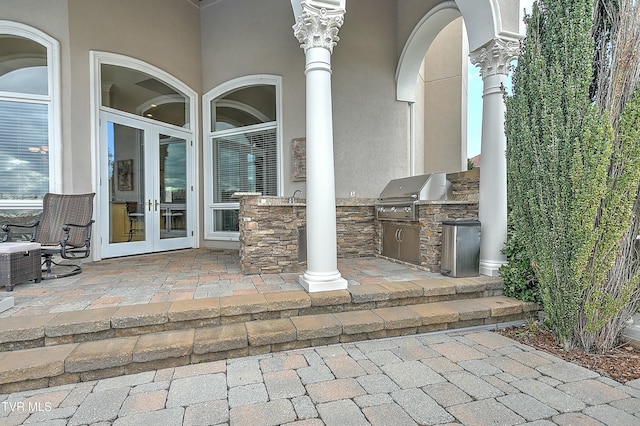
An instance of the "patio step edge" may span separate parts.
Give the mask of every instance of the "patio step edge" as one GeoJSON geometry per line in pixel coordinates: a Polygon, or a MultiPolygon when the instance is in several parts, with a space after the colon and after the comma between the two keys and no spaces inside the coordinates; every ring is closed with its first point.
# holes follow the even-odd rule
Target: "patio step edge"
{"type": "Polygon", "coordinates": [[[77,342],[0,353],[0,393],[4,394],[34,389],[68,384],[185,365],[329,344],[342,343],[480,326],[490,326],[535,318],[537,311],[531,304],[500,296],[448,301],[298,316],[274,319],[266,319],[173,330],[164,330],[129,336],[115,336],[100,340],[77,342]]]}
{"type": "MultiPolygon", "coordinates": [[[[0,318],[0,352],[76,343],[157,332],[300,316],[354,311],[466,299],[498,296],[502,294],[503,282],[497,277],[449,278],[407,281],[388,281],[372,284],[351,286],[346,290],[310,293],[300,290],[206,298],[82,310],[29,316],[0,318]]],[[[533,303],[527,309],[538,309],[533,303]]]]}

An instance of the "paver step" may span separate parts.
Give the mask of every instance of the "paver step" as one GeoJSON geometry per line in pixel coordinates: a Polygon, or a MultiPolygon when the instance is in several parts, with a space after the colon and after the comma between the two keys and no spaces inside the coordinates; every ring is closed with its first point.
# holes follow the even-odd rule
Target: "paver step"
{"type": "Polygon", "coordinates": [[[364,310],[501,295],[503,284],[499,278],[484,277],[464,278],[444,278],[410,281],[386,281],[375,284],[349,286],[348,290],[308,293],[303,290],[184,300],[168,302],[132,305],[28,316],[0,318],[0,352],[138,335],[149,333],[290,317],[364,310]]]}
{"type": "MultiPolygon", "coordinates": [[[[245,321],[202,325],[179,329],[153,330],[153,325],[146,332],[133,335],[113,336],[99,340],[72,342],[40,347],[0,352],[0,393],[10,393],[25,390],[67,384],[190,364],[320,345],[396,336],[522,320],[536,315],[537,305],[501,296],[490,296],[480,298],[420,303],[414,304],[292,316],[274,319],[259,319],[246,316],[245,321]]],[[[148,311],[139,318],[153,316],[148,311]]]]}

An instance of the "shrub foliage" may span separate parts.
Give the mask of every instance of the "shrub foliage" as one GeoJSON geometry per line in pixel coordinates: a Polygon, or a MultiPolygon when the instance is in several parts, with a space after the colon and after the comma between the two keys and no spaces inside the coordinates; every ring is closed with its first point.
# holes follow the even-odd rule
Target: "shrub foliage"
{"type": "Polygon", "coordinates": [[[502,252],[506,256],[507,263],[499,268],[499,273],[504,283],[504,295],[524,301],[534,302],[541,305],[542,301],[540,295],[538,282],[530,260],[520,236],[511,226],[508,232],[508,237],[502,252]]]}
{"type": "MultiPolygon", "coordinates": [[[[606,108],[602,109],[592,99],[594,76],[598,71],[594,58],[595,46],[593,32],[594,0],[540,0],[533,4],[532,14],[526,17],[527,31],[514,76],[514,94],[507,101],[506,121],[508,198],[512,214],[512,223],[539,282],[540,295],[551,328],[558,341],[567,349],[579,346],[588,351],[604,351],[604,340],[591,337],[613,320],[632,299],[638,287],[637,275],[618,280],[613,288],[607,288],[611,270],[620,254],[620,244],[634,221],[633,209],[640,176],[639,140],[631,134],[623,142],[618,133],[631,132],[633,124],[615,126],[606,108]]],[[[638,128],[639,121],[631,102],[626,118],[638,128]]]]}

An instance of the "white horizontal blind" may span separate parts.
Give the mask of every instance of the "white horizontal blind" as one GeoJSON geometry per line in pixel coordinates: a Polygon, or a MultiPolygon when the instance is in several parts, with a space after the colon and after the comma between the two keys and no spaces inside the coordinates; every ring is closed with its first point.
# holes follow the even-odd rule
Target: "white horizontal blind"
{"type": "Polygon", "coordinates": [[[0,200],[26,200],[41,199],[49,189],[49,151],[48,128],[48,104],[20,101],[0,101],[0,200]]]}
{"type": "Polygon", "coordinates": [[[214,192],[213,203],[223,203],[238,202],[230,197],[236,192],[259,192],[265,195],[277,195],[278,184],[277,179],[277,146],[276,127],[274,122],[273,128],[263,129],[233,134],[228,136],[214,137],[212,141],[214,192]]]}

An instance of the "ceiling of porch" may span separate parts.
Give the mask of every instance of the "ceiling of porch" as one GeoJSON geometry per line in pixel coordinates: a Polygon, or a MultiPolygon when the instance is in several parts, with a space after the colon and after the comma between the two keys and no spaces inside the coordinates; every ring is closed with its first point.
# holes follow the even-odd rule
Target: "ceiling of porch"
{"type": "Polygon", "coordinates": [[[191,3],[200,8],[204,8],[219,2],[222,0],[187,0],[191,3]]]}

